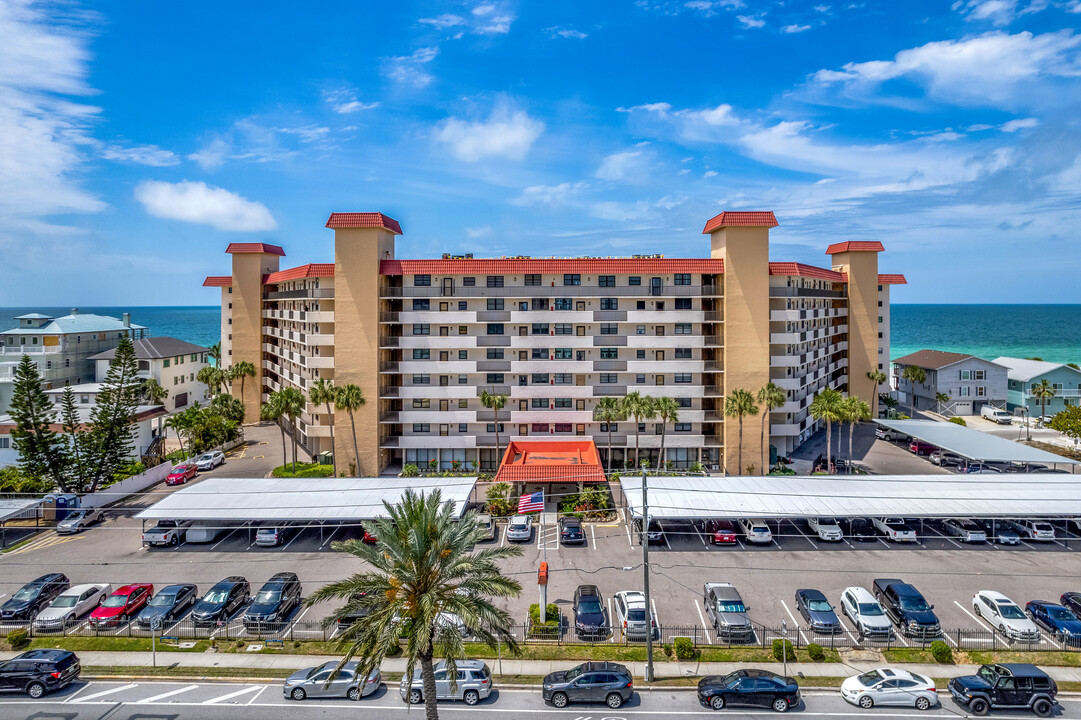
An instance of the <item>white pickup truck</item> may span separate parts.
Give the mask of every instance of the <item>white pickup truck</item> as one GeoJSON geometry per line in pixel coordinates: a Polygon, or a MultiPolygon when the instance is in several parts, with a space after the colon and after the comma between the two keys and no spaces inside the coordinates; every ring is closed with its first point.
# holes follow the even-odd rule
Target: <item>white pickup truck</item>
{"type": "Polygon", "coordinates": [[[161,546],[179,544],[184,538],[191,521],[160,520],[156,525],[142,534],[142,545],[161,546]]]}
{"type": "Polygon", "coordinates": [[[893,542],[917,542],[917,537],[916,531],[909,526],[902,518],[874,518],[872,522],[877,529],[884,535],[893,542]]]}

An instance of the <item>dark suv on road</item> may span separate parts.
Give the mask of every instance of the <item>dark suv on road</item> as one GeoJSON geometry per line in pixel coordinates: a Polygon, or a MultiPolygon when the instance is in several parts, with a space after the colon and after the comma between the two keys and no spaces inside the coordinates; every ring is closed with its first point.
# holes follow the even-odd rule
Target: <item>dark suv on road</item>
{"type": "Polygon", "coordinates": [[[990,709],[1027,708],[1040,717],[1050,717],[1054,711],[1058,685],[1044,672],[1032,664],[1005,663],[981,666],[975,675],[956,677],[949,682],[948,687],[953,699],[974,715],[979,716],[987,715],[990,709]]]}
{"type": "Polygon", "coordinates": [[[34,699],[42,698],[47,692],[58,690],[77,680],[82,669],[78,658],[70,651],[55,649],[38,649],[23,653],[5,662],[0,662],[0,692],[24,692],[34,699]]]}
{"type": "Polygon", "coordinates": [[[69,579],[63,573],[51,573],[42,576],[28,583],[18,590],[13,596],[0,607],[0,621],[9,622],[32,621],[36,615],[54,599],[69,587],[69,579]]]}
{"type": "Polygon", "coordinates": [[[604,702],[611,708],[618,708],[633,696],[633,685],[631,673],[625,666],[610,662],[586,662],[567,671],[551,673],[543,679],[543,699],[561,709],[571,702],[604,702]]]}

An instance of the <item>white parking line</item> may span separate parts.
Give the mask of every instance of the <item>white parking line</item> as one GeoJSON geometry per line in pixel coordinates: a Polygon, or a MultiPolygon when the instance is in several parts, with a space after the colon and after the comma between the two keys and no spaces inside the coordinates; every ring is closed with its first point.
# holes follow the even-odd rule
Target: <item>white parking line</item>
{"type": "Polygon", "coordinates": [[[662,532],[662,538],[667,549],[671,551],[671,547],[668,541],[667,536],[667,532],[662,532]]]}
{"type": "Polygon", "coordinates": [[[500,536],[500,548],[504,547],[506,538],[506,533],[504,527],[504,531],[500,536]]]}
{"type": "Polygon", "coordinates": [[[701,531],[699,531],[698,527],[692,523],[692,526],[702,542],[704,546],[708,547],[708,544],[706,542],[705,537],[701,531]]]}
{"type": "Polygon", "coordinates": [[[789,616],[798,632],[800,637],[804,644],[806,644],[807,640],[799,623],[795,616],[786,604],[784,600],[780,600],[780,601],[786,612],[789,616]]]}
{"type": "Polygon", "coordinates": [[[101,697],[119,692],[130,690],[138,687],[138,684],[130,684],[112,688],[87,696],[80,698],[80,703],[87,702],[101,697]]]}
{"type": "Polygon", "coordinates": [[[335,534],[342,528],[339,525],[326,539],[320,546],[320,549],[324,547],[329,543],[330,543],[335,534]]]}
{"type": "Polygon", "coordinates": [[[269,686],[263,686],[256,695],[251,698],[245,705],[251,705],[262,693],[269,686]]]}
{"type": "Polygon", "coordinates": [[[253,691],[260,691],[266,687],[264,686],[252,686],[222,696],[204,701],[200,704],[207,705],[216,704],[253,691]]]}
{"type": "Polygon", "coordinates": [[[199,685],[190,685],[141,700],[140,700],[135,704],[146,704],[162,700],[200,687],[199,685]]]}
{"type": "Polygon", "coordinates": [[[235,528],[228,533],[220,540],[216,544],[211,547],[211,550],[215,550],[220,545],[234,533],[240,528],[235,528]]]}
{"type": "Polygon", "coordinates": [[[982,625],[984,622],[982,618],[975,615],[971,612],[965,606],[961,605],[958,601],[954,600],[954,604],[958,607],[970,617],[978,623],[982,625]]]}
{"type": "Polygon", "coordinates": [[[123,632],[128,629],[129,624],[130,626],[131,619],[129,618],[126,623],[122,622],[118,628],[118,629],[114,634],[114,636],[119,636],[123,632]]]}
{"type": "Polygon", "coordinates": [[[590,523],[591,547],[595,547],[596,543],[595,532],[595,525],[591,524],[590,523]]]}
{"type": "Polygon", "coordinates": [[[849,629],[844,620],[844,616],[838,616],[838,619],[842,628],[854,644],[858,644],[856,637],[849,629]]]}
{"type": "Polygon", "coordinates": [[[705,636],[708,643],[712,645],[712,640],[710,636],[710,629],[706,621],[699,603],[696,600],[694,603],[695,608],[698,613],[701,622],[705,631],[705,636]]]}
{"type": "Polygon", "coordinates": [[[629,546],[633,549],[633,542],[631,537],[630,526],[629,528],[630,523],[625,523],[624,526],[626,530],[627,537],[629,546]]]}
{"type": "Polygon", "coordinates": [[[937,535],[941,537],[960,549],[963,549],[963,545],[962,545],[950,537],[939,531],[934,527],[930,527],[930,530],[934,532],[937,535]]]}
{"type": "Polygon", "coordinates": [[[302,528],[298,531],[294,533],[293,537],[282,549],[282,551],[286,550],[294,541],[302,535],[305,530],[309,529],[312,525],[312,523],[308,523],[302,528]]]}
{"type": "Polygon", "coordinates": [[[612,632],[609,638],[609,642],[614,643],[616,634],[615,631],[615,627],[612,602],[612,598],[610,596],[607,601],[608,603],[608,619],[609,623],[612,627],[612,632]]]}
{"type": "Polygon", "coordinates": [[[63,701],[65,703],[72,702],[76,696],[85,690],[93,686],[95,684],[92,682],[87,682],[84,686],[80,688],[74,693],[63,701]]]}
{"type": "Polygon", "coordinates": [[[807,535],[803,533],[802,529],[797,526],[792,520],[788,520],[789,523],[803,539],[807,540],[813,549],[818,549],[817,544],[807,535]]]}

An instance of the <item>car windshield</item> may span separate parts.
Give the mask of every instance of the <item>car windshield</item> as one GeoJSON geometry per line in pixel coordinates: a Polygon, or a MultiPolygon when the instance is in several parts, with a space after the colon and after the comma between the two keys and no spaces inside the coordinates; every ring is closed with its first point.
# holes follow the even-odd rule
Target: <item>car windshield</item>
{"type": "Polygon", "coordinates": [[[52,607],[57,608],[68,608],[73,607],[77,604],[78,596],[74,595],[62,595],[55,600],[52,604],[52,607]]]}
{"type": "Polygon", "coordinates": [[[629,621],[640,622],[645,621],[645,613],[644,609],[632,609],[628,611],[628,615],[627,617],[629,621]]]}
{"type": "Polygon", "coordinates": [[[566,672],[565,680],[569,681],[573,680],[578,677],[582,674],[582,666],[576,666],[566,672]]]}
{"type": "Polygon", "coordinates": [[[21,588],[12,598],[12,600],[19,601],[25,601],[32,600],[37,597],[39,590],[37,587],[32,587],[28,588],[21,588]]]}
{"type": "Polygon", "coordinates": [[[907,598],[900,598],[899,604],[902,609],[912,611],[928,611],[930,608],[926,601],[922,598],[907,598]]]}
{"type": "Polygon", "coordinates": [[[259,592],[255,599],[255,603],[274,603],[279,601],[281,597],[281,592],[276,590],[265,590],[259,592]]]}
{"type": "Polygon", "coordinates": [[[509,529],[516,531],[521,531],[526,529],[526,525],[523,523],[513,523],[509,525],[509,529]]]}
{"type": "Polygon", "coordinates": [[[870,687],[874,685],[883,678],[877,670],[872,670],[858,676],[858,680],[863,686],[870,687]]]}
{"type": "Polygon", "coordinates": [[[111,595],[102,603],[102,607],[113,608],[123,607],[128,601],[128,595],[111,595]]]}
{"type": "Polygon", "coordinates": [[[1053,620],[1060,621],[1071,621],[1075,619],[1072,613],[1067,609],[1060,607],[1051,607],[1047,609],[1048,616],[1053,620]]]}
{"type": "Polygon", "coordinates": [[[211,454],[205,454],[199,458],[199,461],[208,461],[213,459],[213,455],[211,454]]]}
{"type": "Polygon", "coordinates": [[[74,520],[82,518],[86,515],[86,511],[82,510],[79,510],[72,513],[67,516],[66,521],[74,520]]]}
{"type": "Polygon", "coordinates": [[[988,666],[984,664],[977,672],[977,676],[990,685],[994,685],[997,679],[996,673],[988,666]]]}
{"type": "Polygon", "coordinates": [[[818,521],[819,526],[826,527],[832,527],[837,525],[837,521],[833,518],[820,518],[818,521]]]}
{"type": "Polygon", "coordinates": [[[587,599],[582,599],[579,603],[578,610],[582,613],[598,613],[602,612],[602,607],[598,599],[592,597],[587,599]]]}
{"type": "Polygon", "coordinates": [[[1010,619],[1022,619],[1027,618],[1025,614],[1018,606],[1010,604],[1000,604],[999,609],[1003,618],[1010,619]]]}
{"type": "Polygon", "coordinates": [[[152,607],[169,607],[173,605],[175,601],[176,595],[159,593],[159,594],[153,597],[148,604],[152,607]]]}
{"type": "Polygon", "coordinates": [[[718,612],[729,613],[741,613],[745,612],[745,607],[742,602],[734,601],[721,601],[719,600],[716,607],[718,612]]]}
{"type": "Polygon", "coordinates": [[[859,614],[865,616],[880,616],[884,614],[881,606],[877,603],[860,603],[858,606],[859,614]]]}
{"type": "Polygon", "coordinates": [[[228,596],[228,591],[224,590],[219,591],[211,590],[204,596],[203,601],[210,604],[221,604],[225,602],[228,596]]]}
{"type": "Polygon", "coordinates": [[[828,612],[832,610],[832,608],[828,601],[815,599],[807,602],[808,610],[815,612],[828,612]]]}

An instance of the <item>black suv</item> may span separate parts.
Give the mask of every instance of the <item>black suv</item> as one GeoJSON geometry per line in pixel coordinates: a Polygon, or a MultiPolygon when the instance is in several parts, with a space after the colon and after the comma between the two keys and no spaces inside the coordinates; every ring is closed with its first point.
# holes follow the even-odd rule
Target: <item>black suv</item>
{"type": "Polygon", "coordinates": [[[949,682],[948,688],[956,703],[966,707],[974,716],[985,716],[991,709],[1010,708],[1027,708],[1040,717],[1050,717],[1054,711],[1057,686],[1053,679],[1034,665],[1017,663],[982,665],[975,675],[956,677],[949,682]]]}
{"type": "Polygon", "coordinates": [[[197,602],[192,611],[191,616],[193,623],[198,626],[206,626],[229,620],[235,611],[247,603],[250,599],[250,587],[245,578],[238,576],[230,576],[217,583],[197,602]]]}
{"type": "Polygon", "coordinates": [[[76,655],[70,651],[55,649],[38,649],[23,653],[5,662],[0,662],[0,692],[24,692],[34,699],[40,698],[48,692],[52,692],[67,686],[78,678],[82,668],[76,655]]]}
{"type": "Polygon", "coordinates": [[[572,603],[576,635],[581,638],[603,638],[607,637],[609,630],[607,618],[602,599],[598,589],[595,585],[581,585],[576,589],[572,603]]]}
{"type": "Polygon", "coordinates": [[[250,631],[272,630],[280,628],[285,622],[291,613],[301,602],[302,587],[296,574],[291,572],[283,572],[274,575],[263,585],[247,609],[243,617],[245,628],[250,631]]]}
{"type": "Polygon", "coordinates": [[[0,607],[0,620],[7,622],[31,621],[45,607],[60,594],[70,586],[69,579],[63,573],[51,573],[42,576],[25,585],[0,607]]]}
{"type": "Polygon", "coordinates": [[[543,699],[561,709],[571,702],[604,702],[612,709],[618,708],[633,696],[633,685],[631,673],[625,666],[610,662],[586,662],[567,671],[550,673],[543,680],[543,699]]]}
{"type": "Polygon", "coordinates": [[[933,611],[933,605],[928,604],[919,591],[913,586],[898,579],[888,578],[874,579],[873,587],[874,595],[890,618],[899,628],[904,636],[924,638],[938,637],[941,633],[940,623],[933,611]]]}

